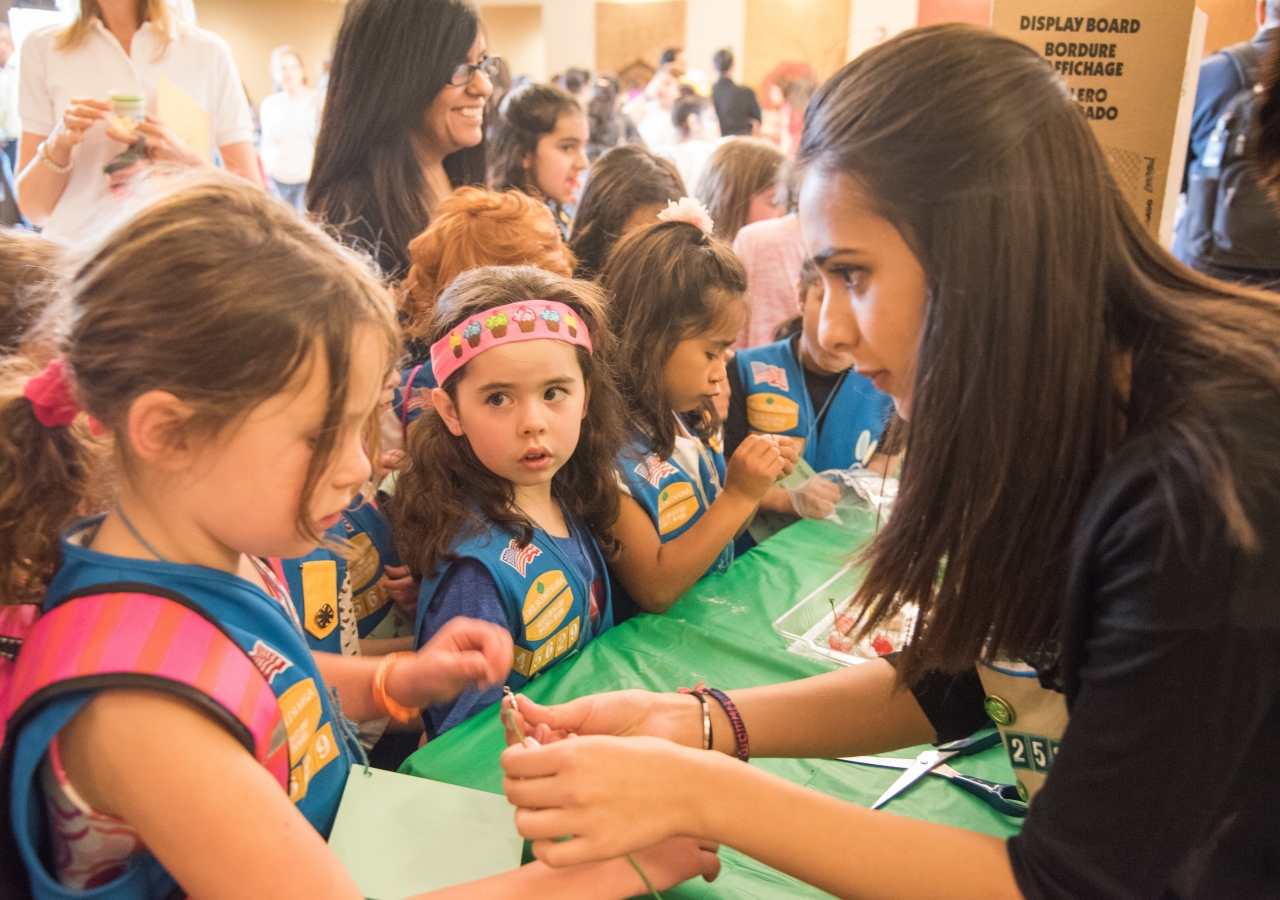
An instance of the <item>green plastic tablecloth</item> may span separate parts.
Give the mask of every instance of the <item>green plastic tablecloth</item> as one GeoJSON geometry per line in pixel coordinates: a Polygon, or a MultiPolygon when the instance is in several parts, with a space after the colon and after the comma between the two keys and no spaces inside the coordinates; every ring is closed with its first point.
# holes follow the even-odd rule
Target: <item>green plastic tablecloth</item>
{"type": "MultiPolygon", "coordinates": [[[[629,688],[669,691],[701,682],[728,689],[783,682],[829,671],[832,666],[786,651],[784,639],[772,629],[772,622],[830,578],[872,534],[872,517],[855,512],[845,515],[847,526],[805,520],[792,525],[737,560],[726,574],[704,578],[662,616],[641,615],[616,627],[527,686],[525,693],[542,704],[560,703],[587,694],[629,688]]],[[[497,793],[502,791],[498,757],[505,745],[496,705],[417,751],[405,762],[401,772],[497,793]]],[[[1006,837],[1017,832],[1020,821],[1004,816],[942,779],[930,776],[887,806],[892,813],[1006,837]]],[[[711,900],[715,898],[816,898],[829,896],[725,847],[722,874],[712,885],[696,879],[663,894],[670,900],[711,900]]],[[[895,779],[899,772],[819,759],[788,760],[752,760],[751,764],[796,783],[868,807],[895,779]]],[[[994,781],[1013,783],[1013,774],[1001,746],[952,763],[954,769],[994,781]]],[[[926,747],[891,754],[909,758],[926,747]]]]}

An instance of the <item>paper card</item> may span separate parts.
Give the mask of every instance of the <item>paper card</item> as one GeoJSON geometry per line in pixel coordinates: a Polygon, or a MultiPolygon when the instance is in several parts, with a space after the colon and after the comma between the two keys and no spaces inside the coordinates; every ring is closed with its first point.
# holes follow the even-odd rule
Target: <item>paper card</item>
{"type": "Polygon", "coordinates": [[[993,0],[992,26],[995,31],[1029,46],[1055,66],[1086,113],[1096,137],[1107,156],[1119,188],[1153,237],[1169,242],[1185,150],[1190,113],[1203,42],[1203,21],[1196,18],[1195,0],[993,0]]]}
{"type": "Polygon", "coordinates": [[[514,809],[503,796],[411,776],[353,765],[328,844],[368,900],[398,900],[519,868],[524,844],[514,825],[514,809]]]}
{"type": "Polygon", "coordinates": [[[191,150],[207,160],[212,161],[212,152],[210,142],[210,115],[192,98],[163,73],[159,78],[156,111],[156,115],[178,135],[191,150]]]}

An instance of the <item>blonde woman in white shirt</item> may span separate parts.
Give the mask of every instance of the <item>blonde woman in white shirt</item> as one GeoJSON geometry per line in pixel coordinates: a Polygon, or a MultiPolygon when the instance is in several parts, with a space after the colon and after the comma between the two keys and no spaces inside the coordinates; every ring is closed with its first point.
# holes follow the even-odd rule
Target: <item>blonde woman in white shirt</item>
{"type": "Polygon", "coordinates": [[[130,136],[109,126],[109,90],[131,90],[145,93],[149,115],[136,129],[145,139],[147,161],[183,166],[205,166],[218,150],[226,169],[258,185],[262,184],[253,144],[253,121],[228,44],[216,35],[179,21],[164,0],[81,0],[77,18],[69,27],[53,26],[36,30],[25,39],[21,52],[19,106],[23,127],[19,150],[18,202],[24,214],[51,237],[71,241],[92,232],[112,208],[111,179],[102,169],[133,142],[130,136]],[[210,115],[208,148],[190,148],[154,114],[161,77],[169,79],[210,115]]]}
{"type": "Polygon", "coordinates": [[[277,194],[301,212],[306,210],[305,193],[312,166],[319,121],[316,93],[306,83],[305,68],[300,56],[292,47],[285,44],[272,52],[271,71],[277,90],[262,101],[259,112],[261,135],[260,149],[264,168],[274,184],[277,194]]]}

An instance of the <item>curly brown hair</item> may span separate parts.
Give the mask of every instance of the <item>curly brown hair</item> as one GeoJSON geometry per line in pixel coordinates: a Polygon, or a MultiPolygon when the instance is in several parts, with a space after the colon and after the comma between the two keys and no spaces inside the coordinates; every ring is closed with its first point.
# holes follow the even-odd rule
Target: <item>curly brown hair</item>
{"type": "MultiPolygon", "coordinates": [[[[697,226],[682,222],[665,222],[632,232],[616,245],[599,277],[599,284],[612,295],[609,308],[610,325],[619,342],[618,366],[620,391],[626,404],[628,421],[652,440],[652,451],[664,459],[674,451],[675,423],[664,382],[665,369],[678,344],[718,323],[729,302],[743,302],[747,283],[745,268],[726,242],[703,233],[697,226]]],[[[697,435],[705,439],[716,433],[721,423],[712,403],[707,402],[689,418],[697,435]]]]}
{"type": "Polygon", "coordinates": [[[432,224],[409,244],[411,267],[405,282],[401,305],[410,318],[405,331],[410,338],[424,339],[431,328],[432,304],[460,272],[483,266],[532,265],[557,274],[571,276],[577,259],[564,243],[550,210],[544,203],[518,190],[498,191],[464,186],[437,203],[432,224]]]}
{"type": "MultiPolygon", "coordinates": [[[[606,321],[604,297],[596,286],[546,272],[531,266],[478,268],[460,274],[436,302],[428,338],[434,342],[471,317],[493,307],[537,299],[564,303],[578,314],[590,334],[594,352],[575,347],[590,394],[578,444],[568,462],[553,476],[552,493],[569,517],[583,523],[608,559],[617,555],[619,544],[612,531],[619,511],[619,496],[614,467],[623,437],[622,405],[611,370],[615,344],[606,321]]],[[[534,524],[514,507],[514,486],[491,472],[476,456],[467,437],[452,435],[435,409],[427,411],[411,431],[394,498],[389,509],[401,556],[415,576],[437,577],[439,566],[456,560],[453,543],[480,535],[492,524],[511,532],[526,546],[533,540],[534,524]]],[[[456,402],[457,385],[467,367],[461,367],[440,386],[456,402]]]]}

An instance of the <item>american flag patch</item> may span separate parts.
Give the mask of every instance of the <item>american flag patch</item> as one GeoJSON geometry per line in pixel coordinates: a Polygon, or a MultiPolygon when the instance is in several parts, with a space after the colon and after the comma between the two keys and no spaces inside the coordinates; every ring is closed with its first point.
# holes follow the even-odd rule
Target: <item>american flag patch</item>
{"type": "Polygon", "coordinates": [[[405,410],[410,413],[433,408],[432,394],[430,388],[411,388],[408,392],[407,398],[405,402],[405,410]]]}
{"type": "Polygon", "coordinates": [[[666,460],[661,459],[655,455],[652,455],[635,467],[636,474],[648,481],[656,489],[662,478],[675,474],[679,471],[666,460]]]}
{"type": "Polygon", "coordinates": [[[526,574],[527,565],[535,558],[541,554],[541,550],[532,544],[522,547],[518,545],[515,539],[511,539],[508,547],[501,552],[500,557],[501,562],[515,569],[523,578],[526,574]]]}
{"type": "Polygon", "coordinates": [[[282,655],[261,641],[257,639],[249,655],[251,660],[270,684],[276,676],[290,667],[292,663],[282,655]]]}
{"type": "Polygon", "coordinates": [[[752,378],[755,384],[766,384],[776,387],[785,392],[789,391],[787,374],[785,370],[777,366],[757,361],[751,361],[752,378]]]}

